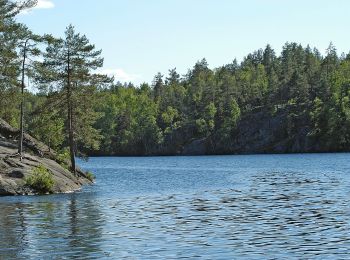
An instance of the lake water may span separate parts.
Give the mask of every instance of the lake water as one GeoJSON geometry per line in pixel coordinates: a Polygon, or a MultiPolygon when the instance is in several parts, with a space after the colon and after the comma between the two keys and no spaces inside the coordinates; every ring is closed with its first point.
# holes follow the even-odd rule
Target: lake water
{"type": "Polygon", "coordinates": [[[0,259],[333,259],[350,259],[350,154],[302,154],[298,155],[269,155],[177,157],[112,158],[92,158],[87,162],[80,162],[83,168],[94,172],[97,177],[97,183],[73,194],[24,197],[0,197],[0,259]]]}

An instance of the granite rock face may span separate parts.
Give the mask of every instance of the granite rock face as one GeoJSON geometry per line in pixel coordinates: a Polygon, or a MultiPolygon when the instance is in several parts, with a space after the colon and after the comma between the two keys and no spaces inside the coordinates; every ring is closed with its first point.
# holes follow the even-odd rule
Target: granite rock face
{"type": "Polygon", "coordinates": [[[217,133],[205,138],[193,140],[191,142],[184,144],[180,154],[185,155],[202,155],[225,154],[253,154],[276,153],[298,153],[321,152],[329,152],[335,150],[326,143],[324,143],[310,135],[310,120],[309,115],[303,112],[303,107],[298,108],[286,108],[278,110],[272,116],[271,111],[263,110],[257,111],[241,119],[229,139],[222,139],[217,133]]]}
{"type": "Polygon", "coordinates": [[[31,175],[33,171],[37,166],[42,165],[52,173],[54,181],[53,193],[63,193],[72,192],[80,189],[82,185],[91,183],[84,173],[79,169],[75,175],[59,164],[56,153],[48,148],[46,145],[38,141],[29,135],[25,135],[24,142],[24,152],[22,161],[17,153],[17,139],[19,131],[17,129],[13,128],[0,118],[0,196],[36,194],[36,191],[25,185],[25,178],[31,175]]]}

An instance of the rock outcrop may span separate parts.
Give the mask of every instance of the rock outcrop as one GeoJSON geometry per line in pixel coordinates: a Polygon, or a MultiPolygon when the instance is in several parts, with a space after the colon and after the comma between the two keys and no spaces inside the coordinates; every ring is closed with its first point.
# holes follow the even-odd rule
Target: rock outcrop
{"type": "Polygon", "coordinates": [[[13,195],[19,195],[36,194],[37,192],[26,185],[25,178],[29,176],[33,173],[33,169],[41,165],[48,169],[52,176],[54,181],[54,185],[52,189],[52,193],[63,193],[72,192],[80,189],[82,185],[92,183],[80,169],[75,175],[63,167],[58,161],[56,153],[45,145],[29,135],[26,134],[24,138],[24,153],[21,161],[17,151],[17,139],[19,131],[9,125],[0,118],[0,196],[13,195]]]}
{"type": "Polygon", "coordinates": [[[299,153],[322,152],[344,151],[335,148],[310,134],[311,130],[309,115],[305,112],[305,106],[286,106],[274,112],[264,109],[259,110],[244,117],[239,121],[237,126],[229,138],[223,138],[217,133],[206,138],[196,139],[184,144],[180,154],[185,155],[203,155],[226,154],[252,154],[275,153],[299,153]]]}

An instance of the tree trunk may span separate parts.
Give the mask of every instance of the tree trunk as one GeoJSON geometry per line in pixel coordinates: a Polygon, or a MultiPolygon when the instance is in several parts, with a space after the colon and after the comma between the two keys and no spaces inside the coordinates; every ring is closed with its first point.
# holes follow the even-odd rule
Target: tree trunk
{"type": "MultiPolygon", "coordinates": [[[[75,153],[74,148],[74,139],[73,126],[72,113],[71,94],[71,93],[69,93],[68,108],[68,118],[69,122],[68,122],[69,140],[70,153],[71,163],[71,171],[75,173],[76,173],[75,153]]],[[[68,91],[70,92],[70,90],[68,91]]]]}
{"type": "Polygon", "coordinates": [[[23,145],[24,133],[24,100],[25,76],[25,68],[26,58],[27,46],[28,40],[26,40],[23,50],[22,72],[21,90],[21,94],[20,117],[20,134],[18,148],[18,153],[20,157],[20,160],[22,160],[23,145]]]}
{"type": "Polygon", "coordinates": [[[71,79],[70,60],[70,55],[68,52],[68,73],[67,92],[67,97],[68,109],[67,107],[68,113],[68,128],[69,142],[70,154],[71,166],[71,170],[75,175],[76,171],[75,155],[74,146],[74,141],[73,122],[73,117],[72,102],[71,97],[72,99],[71,86],[71,79]]]}

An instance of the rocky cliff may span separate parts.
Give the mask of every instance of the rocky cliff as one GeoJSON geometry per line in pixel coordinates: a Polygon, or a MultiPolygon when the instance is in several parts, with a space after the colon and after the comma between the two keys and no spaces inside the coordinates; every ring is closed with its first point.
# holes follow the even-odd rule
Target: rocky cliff
{"type": "Polygon", "coordinates": [[[222,138],[218,132],[206,138],[193,140],[189,143],[185,144],[179,154],[186,155],[235,154],[288,153],[330,152],[338,151],[343,152],[344,150],[334,147],[328,143],[310,134],[311,130],[309,113],[305,113],[306,106],[298,105],[286,106],[274,111],[263,109],[255,111],[247,116],[242,117],[237,126],[229,138],[222,138]]]}
{"type": "Polygon", "coordinates": [[[63,167],[58,161],[56,153],[48,148],[46,145],[38,141],[32,137],[26,134],[24,138],[24,154],[21,161],[17,153],[17,142],[19,131],[9,125],[0,118],[0,196],[13,195],[18,195],[35,194],[39,192],[37,191],[27,185],[25,179],[31,175],[36,167],[41,166],[45,167],[52,175],[54,183],[52,190],[53,193],[61,193],[72,192],[80,189],[82,185],[91,183],[85,174],[79,169],[75,175],[63,167]]]}

